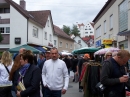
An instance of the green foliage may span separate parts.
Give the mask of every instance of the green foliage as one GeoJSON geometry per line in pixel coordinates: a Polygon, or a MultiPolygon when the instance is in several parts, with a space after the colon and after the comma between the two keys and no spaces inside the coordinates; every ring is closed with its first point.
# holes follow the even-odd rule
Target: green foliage
{"type": "Polygon", "coordinates": [[[76,36],[80,36],[80,33],[78,32],[80,32],[77,27],[77,25],[75,25],[73,24],[72,30],[69,26],[63,25],[62,31],[63,30],[66,34],[71,35],[69,34],[74,34],[76,36]]]}
{"type": "Polygon", "coordinates": [[[3,39],[3,38],[0,32],[0,43],[3,39]]]}
{"type": "Polygon", "coordinates": [[[73,27],[71,31],[71,34],[75,34],[73,35],[78,36],[80,35],[79,31],[80,32],[77,27],[78,26],[73,24],[73,27]]]}
{"type": "Polygon", "coordinates": [[[66,34],[70,35],[71,31],[70,27],[69,26],[63,25],[62,31],[63,30],[66,34]]]}

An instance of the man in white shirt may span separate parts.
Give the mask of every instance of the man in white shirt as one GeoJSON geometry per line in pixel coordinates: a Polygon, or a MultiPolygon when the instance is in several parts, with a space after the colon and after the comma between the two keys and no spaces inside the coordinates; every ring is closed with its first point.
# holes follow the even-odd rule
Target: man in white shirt
{"type": "Polygon", "coordinates": [[[66,93],[68,87],[69,81],[68,71],[66,66],[65,62],[59,59],[58,58],[59,55],[58,52],[57,48],[53,47],[55,48],[52,48],[50,52],[51,54],[51,59],[50,59],[46,61],[45,61],[42,71],[42,77],[43,83],[45,87],[44,97],[61,97],[61,93],[64,94],[66,93]]]}

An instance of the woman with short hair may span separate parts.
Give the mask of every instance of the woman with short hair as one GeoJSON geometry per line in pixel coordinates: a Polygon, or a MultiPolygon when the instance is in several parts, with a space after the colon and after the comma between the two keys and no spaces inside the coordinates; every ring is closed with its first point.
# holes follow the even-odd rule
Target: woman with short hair
{"type": "Polygon", "coordinates": [[[27,50],[21,54],[20,57],[21,68],[17,70],[17,71],[14,77],[16,87],[21,85],[18,83],[22,83],[22,84],[25,89],[24,90],[20,89],[22,90],[18,90],[18,88],[15,89],[17,90],[16,93],[17,97],[40,97],[40,83],[41,75],[41,71],[37,66],[33,65],[33,57],[34,57],[32,52],[29,50],[27,50]]]}

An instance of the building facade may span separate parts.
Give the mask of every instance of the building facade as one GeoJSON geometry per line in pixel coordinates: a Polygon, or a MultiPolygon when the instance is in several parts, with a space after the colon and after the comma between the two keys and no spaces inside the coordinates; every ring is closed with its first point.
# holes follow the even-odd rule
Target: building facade
{"type": "Polygon", "coordinates": [[[88,22],[84,24],[82,23],[83,24],[78,24],[77,26],[79,31],[81,32],[79,32],[80,34],[81,39],[83,37],[94,35],[94,28],[93,23],[88,22]]]}
{"type": "Polygon", "coordinates": [[[101,47],[101,45],[105,45],[107,47],[111,46],[115,47],[119,47],[119,48],[128,50],[129,49],[128,42],[129,40],[127,36],[120,36],[119,33],[122,33],[130,30],[130,21],[129,19],[130,15],[130,11],[127,9],[130,9],[130,0],[108,0],[106,3],[94,19],[93,22],[94,22],[94,26],[95,34],[94,33],[95,39],[94,38],[95,42],[95,47],[101,47]]]}
{"type": "Polygon", "coordinates": [[[0,44],[0,50],[2,51],[7,49],[12,48],[25,44],[41,46],[49,47],[53,47],[54,40],[53,37],[54,32],[52,19],[51,12],[50,10],[38,11],[27,11],[26,8],[26,3],[24,0],[20,0],[20,5],[11,0],[0,0],[0,32],[2,35],[4,39],[3,40],[0,44]]]}

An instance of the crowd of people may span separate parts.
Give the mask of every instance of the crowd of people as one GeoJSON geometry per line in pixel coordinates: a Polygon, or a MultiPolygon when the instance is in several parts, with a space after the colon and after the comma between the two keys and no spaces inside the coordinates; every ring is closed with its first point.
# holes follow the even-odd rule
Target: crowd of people
{"type": "Polygon", "coordinates": [[[91,56],[87,53],[83,55],[84,56],[79,58],[77,55],[63,55],[59,54],[58,49],[54,47],[49,50],[48,50],[44,53],[40,53],[38,58],[29,50],[25,50],[27,49],[23,48],[20,49],[18,54],[16,54],[12,59],[11,53],[8,51],[4,51],[2,54],[0,65],[0,97],[61,97],[63,93],[64,94],[65,94],[68,88],[70,71],[74,71],[74,77],[73,82],[79,82],[79,92],[84,92],[84,97],[89,97],[88,96],[86,96],[86,90],[92,90],[88,92],[90,92],[95,93],[94,91],[97,81],[99,81],[108,88],[101,94],[98,96],[89,96],[90,97],[125,97],[125,89],[127,85],[128,90],[130,87],[130,82],[128,74],[127,76],[128,70],[126,66],[127,63],[130,58],[130,54],[128,51],[124,50],[118,50],[120,51],[114,53],[112,52],[107,52],[105,53],[103,62],[102,63],[100,59],[95,56],[95,61],[93,62],[91,60],[91,56]],[[99,70],[99,68],[95,68],[97,64],[93,63],[97,62],[99,63],[97,67],[101,65],[101,69],[99,70]],[[98,74],[98,70],[100,71],[100,74],[98,74]],[[89,81],[90,85],[87,85],[89,81]],[[99,75],[101,76],[97,77],[95,77],[99,75]],[[94,80],[96,81],[91,81],[94,80]]]}

